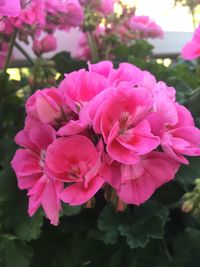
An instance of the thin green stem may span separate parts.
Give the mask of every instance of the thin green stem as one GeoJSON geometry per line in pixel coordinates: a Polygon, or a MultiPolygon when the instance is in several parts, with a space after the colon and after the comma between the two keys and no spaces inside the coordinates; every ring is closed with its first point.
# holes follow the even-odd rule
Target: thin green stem
{"type": "Polygon", "coordinates": [[[24,56],[31,64],[32,65],[34,65],[34,61],[32,59],[24,49],[25,48],[21,47],[21,46],[16,40],[15,42],[15,46],[24,56]]]}
{"type": "Polygon", "coordinates": [[[110,54],[112,47],[111,43],[108,43],[107,46],[105,54],[105,59],[108,60],[110,56],[110,54]]]}
{"type": "Polygon", "coordinates": [[[94,62],[98,61],[99,57],[98,51],[94,37],[92,33],[93,32],[88,31],[86,32],[87,36],[88,42],[91,52],[92,58],[92,62],[94,62]]]}
{"type": "Polygon", "coordinates": [[[6,59],[4,66],[3,71],[6,73],[8,66],[9,66],[12,55],[13,50],[15,43],[15,42],[17,35],[18,31],[16,28],[11,37],[11,38],[9,47],[6,59]]]}
{"type": "Polygon", "coordinates": [[[170,204],[169,204],[165,206],[169,209],[174,209],[181,208],[183,203],[183,200],[180,200],[180,201],[170,204]]]}
{"type": "Polygon", "coordinates": [[[190,7],[190,11],[192,16],[192,21],[194,29],[196,28],[195,14],[195,11],[193,7],[190,7]]]}
{"type": "Polygon", "coordinates": [[[162,239],[163,247],[167,257],[169,261],[172,261],[172,258],[168,249],[167,243],[166,243],[165,239],[162,239]]]}

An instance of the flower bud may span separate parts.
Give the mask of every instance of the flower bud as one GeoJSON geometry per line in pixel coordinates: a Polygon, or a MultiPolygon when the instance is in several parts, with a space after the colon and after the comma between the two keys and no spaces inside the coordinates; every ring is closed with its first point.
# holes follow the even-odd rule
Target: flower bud
{"type": "Polygon", "coordinates": [[[189,201],[184,202],[182,206],[182,211],[187,213],[193,210],[194,205],[192,200],[187,200],[189,201]]]}
{"type": "Polygon", "coordinates": [[[48,34],[40,41],[36,39],[35,41],[34,39],[33,47],[33,51],[34,51],[36,55],[40,56],[43,53],[45,53],[53,51],[57,48],[57,41],[55,37],[49,34],[48,34]]]}

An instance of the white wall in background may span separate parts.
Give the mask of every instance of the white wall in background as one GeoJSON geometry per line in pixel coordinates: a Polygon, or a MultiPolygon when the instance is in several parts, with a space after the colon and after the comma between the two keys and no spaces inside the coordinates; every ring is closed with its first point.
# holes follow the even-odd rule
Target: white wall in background
{"type": "MultiPolygon", "coordinates": [[[[79,34],[78,30],[74,29],[68,32],[60,31],[58,31],[55,34],[58,40],[58,46],[56,52],[63,51],[70,51],[72,54],[75,53],[78,48],[78,42],[79,34]]],[[[30,42],[30,45],[27,45],[23,43],[20,43],[21,46],[27,51],[32,58],[36,57],[32,51],[32,42],[30,42]]],[[[24,59],[24,57],[15,47],[14,52],[14,57],[17,61],[18,60],[24,59]]],[[[49,58],[55,55],[55,50],[54,52],[46,53],[44,57],[49,58]]]]}
{"type": "MultiPolygon", "coordinates": [[[[185,43],[190,40],[192,36],[192,32],[165,32],[164,38],[162,39],[150,39],[149,42],[155,46],[154,53],[154,54],[167,53],[180,53],[181,50],[185,43]]],[[[77,30],[73,30],[67,33],[65,32],[57,32],[56,35],[59,41],[58,42],[58,48],[56,52],[63,51],[69,51],[73,54],[77,51],[78,47],[78,43],[79,33],[77,30]]],[[[14,51],[14,55],[15,59],[19,60],[24,59],[23,55],[16,49],[14,51]]],[[[28,46],[22,43],[21,45],[26,49],[31,57],[35,57],[31,49],[31,46],[28,46]]],[[[52,53],[47,53],[46,52],[45,57],[49,58],[55,54],[55,52],[50,52],[52,53]]]]}
{"type": "Polygon", "coordinates": [[[155,40],[150,39],[149,42],[155,47],[154,52],[154,54],[167,53],[180,53],[182,49],[182,48],[192,37],[193,33],[191,32],[168,32],[166,31],[163,39],[153,39],[155,40]]]}
{"type": "Polygon", "coordinates": [[[137,7],[136,14],[139,15],[147,15],[151,17],[153,19],[166,31],[173,31],[178,32],[193,31],[193,28],[192,17],[189,11],[188,7],[183,7],[180,5],[174,7],[174,0],[129,0],[130,2],[135,1],[135,3],[137,7]]]}

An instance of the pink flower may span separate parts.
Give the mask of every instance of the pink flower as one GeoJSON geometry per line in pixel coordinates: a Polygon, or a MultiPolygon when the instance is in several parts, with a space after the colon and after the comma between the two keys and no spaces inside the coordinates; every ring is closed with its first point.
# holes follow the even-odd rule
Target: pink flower
{"type": "Polygon", "coordinates": [[[55,0],[53,1],[46,1],[45,4],[45,8],[47,11],[48,16],[47,17],[47,23],[46,27],[48,28],[52,28],[57,27],[60,29],[64,29],[68,30],[70,26],[71,27],[75,27],[78,26],[83,22],[84,16],[83,9],[80,4],[78,0],[67,0],[64,2],[59,0],[55,0]]]}
{"type": "Polygon", "coordinates": [[[68,106],[70,106],[73,111],[78,113],[81,107],[82,107],[98,94],[102,91],[109,86],[109,82],[104,76],[94,72],[88,72],[83,69],[65,75],[65,79],[60,83],[59,88],[64,100],[68,106]]]}
{"type": "Polygon", "coordinates": [[[103,13],[105,15],[107,15],[114,12],[114,0],[100,0],[100,4],[99,11],[103,13]]]}
{"type": "Polygon", "coordinates": [[[56,120],[60,120],[62,117],[64,111],[62,108],[63,104],[63,100],[59,91],[55,88],[47,88],[49,89],[38,90],[27,100],[26,105],[26,111],[28,115],[32,118],[36,120],[40,120],[42,122],[46,123],[55,124],[56,120]]]}
{"type": "Polygon", "coordinates": [[[21,9],[20,4],[20,0],[0,0],[0,16],[18,16],[20,12],[21,9]]]}
{"type": "Polygon", "coordinates": [[[75,135],[70,137],[64,137],[57,140],[51,145],[49,146],[46,157],[47,165],[57,176],[59,180],[70,184],[64,189],[60,195],[60,197],[63,201],[72,205],[80,205],[86,202],[95,195],[95,194],[102,186],[104,182],[104,179],[100,177],[98,173],[101,162],[100,160],[100,156],[92,142],[86,137],[84,136],[75,135]]]}
{"type": "Polygon", "coordinates": [[[120,84],[119,83],[124,81],[131,82],[132,85],[135,85],[142,81],[144,74],[142,70],[135,66],[131,64],[127,63],[121,63],[118,69],[114,69],[111,73],[110,71],[109,80],[111,81],[112,85],[116,86],[120,84]]]}
{"type": "Polygon", "coordinates": [[[176,103],[177,119],[177,123],[174,125],[168,125],[168,126],[163,135],[161,144],[164,151],[170,156],[174,159],[182,163],[186,164],[190,163],[188,161],[183,155],[190,156],[200,156],[200,130],[194,126],[194,121],[190,113],[184,106],[177,104],[176,103]]]}
{"type": "Polygon", "coordinates": [[[131,29],[140,33],[142,35],[139,37],[145,37],[145,38],[149,37],[154,38],[158,37],[162,38],[164,33],[163,32],[162,28],[147,16],[138,16],[134,15],[131,19],[130,21],[131,29]]]}
{"type": "Polygon", "coordinates": [[[40,27],[45,25],[45,16],[44,3],[43,1],[39,1],[33,0],[27,5],[24,6],[26,7],[22,9],[20,14],[19,16],[15,18],[11,18],[11,21],[15,27],[20,28],[25,27],[25,29],[27,25],[31,25],[33,28],[40,28],[40,27]],[[35,27],[32,26],[34,25],[35,27]]]}
{"type": "Polygon", "coordinates": [[[83,10],[78,0],[68,0],[67,2],[66,0],[67,10],[67,23],[73,26],[78,26],[83,22],[84,16],[83,10]]]}
{"type": "Polygon", "coordinates": [[[132,165],[125,165],[114,162],[111,165],[107,164],[104,165],[101,170],[102,174],[106,180],[111,186],[115,188],[118,195],[122,201],[128,204],[132,204],[139,205],[149,199],[156,189],[165,183],[173,179],[180,165],[179,163],[169,157],[165,153],[159,152],[154,152],[142,157],[140,161],[136,164],[132,165]]]}
{"type": "Polygon", "coordinates": [[[110,74],[113,70],[113,65],[111,61],[101,61],[101,62],[94,64],[89,64],[89,70],[90,72],[94,72],[104,76],[107,78],[108,78],[110,74]]]}
{"type": "Polygon", "coordinates": [[[75,58],[79,58],[85,60],[87,60],[91,58],[91,53],[88,43],[87,38],[85,33],[81,32],[79,37],[78,44],[78,48],[73,55],[75,58]]]}
{"type": "Polygon", "coordinates": [[[100,106],[94,118],[93,125],[95,132],[103,135],[104,141],[107,145],[107,152],[111,157],[119,162],[126,164],[135,164],[140,160],[140,156],[148,153],[156,148],[160,143],[160,139],[152,134],[149,123],[145,118],[153,104],[151,96],[147,90],[143,88],[133,88],[124,83],[123,85],[116,90],[109,91],[109,95],[100,106]]]}
{"type": "Polygon", "coordinates": [[[165,83],[161,82],[158,82],[154,88],[153,92],[154,102],[154,106],[153,108],[156,113],[159,114],[162,119],[164,124],[167,126],[176,124],[178,119],[175,103],[175,89],[171,87],[167,87],[165,83]]]}
{"type": "Polygon", "coordinates": [[[182,57],[187,60],[190,60],[198,58],[200,55],[200,23],[198,27],[195,31],[193,35],[192,40],[187,43],[186,44],[183,48],[182,51],[182,57]]]}
{"type": "Polygon", "coordinates": [[[84,70],[80,70],[77,72],[72,72],[71,74],[67,74],[64,79],[59,86],[60,93],[61,93],[64,101],[66,105],[70,107],[73,112],[81,117],[81,119],[71,120],[65,125],[59,129],[58,134],[62,136],[70,135],[74,134],[78,134],[85,130],[88,125],[89,121],[88,119],[84,118],[85,114],[85,109],[90,101],[92,99],[102,91],[109,86],[109,82],[104,76],[94,72],[87,72],[84,70]]]}
{"type": "Polygon", "coordinates": [[[44,53],[50,52],[56,50],[57,46],[57,40],[53,35],[49,34],[46,35],[46,36],[42,38],[42,40],[35,39],[33,43],[33,51],[36,53],[34,54],[40,55],[44,53]]]}
{"type": "Polygon", "coordinates": [[[57,225],[59,217],[59,212],[61,208],[59,197],[59,195],[63,187],[63,183],[55,179],[55,177],[50,173],[46,167],[46,151],[48,147],[56,138],[55,130],[49,125],[27,119],[27,122],[24,130],[21,131],[17,134],[15,139],[16,143],[25,148],[17,150],[14,157],[12,161],[12,166],[17,176],[18,180],[18,185],[20,189],[28,189],[29,203],[28,212],[30,216],[33,216],[39,207],[42,206],[44,210],[46,215],[50,220],[52,224],[57,225]]]}

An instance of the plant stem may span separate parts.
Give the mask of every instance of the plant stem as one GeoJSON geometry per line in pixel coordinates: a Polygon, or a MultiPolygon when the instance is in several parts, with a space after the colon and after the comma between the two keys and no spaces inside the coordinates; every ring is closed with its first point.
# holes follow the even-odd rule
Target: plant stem
{"type": "Polygon", "coordinates": [[[183,201],[181,200],[179,201],[165,206],[169,209],[174,209],[181,208],[181,207],[183,203],[183,201]]]}
{"type": "Polygon", "coordinates": [[[9,47],[6,59],[3,70],[4,72],[5,74],[6,72],[8,67],[11,59],[13,50],[15,43],[15,42],[17,35],[18,31],[16,28],[11,37],[11,38],[9,47]]]}
{"type": "Polygon", "coordinates": [[[32,59],[24,49],[25,48],[21,47],[21,46],[16,40],[15,42],[15,46],[24,56],[31,64],[32,65],[34,65],[34,61],[32,59]]]}
{"type": "Polygon", "coordinates": [[[172,261],[172,258],[168,249],[167,243],[166,242],[164,238],[162,241],[164,250],[169,261],[172,261]]]}
{"type": "Polygon", "coordinates": [[[92,62],[94,62],[98,61],[99,57],[97,48],[95,40],[93,35],[92,32],[88,31],[86,32],[87,36],[88,42],[91,52],[92,58],[92,62]]]}
{"type": "Polygon", "coordinates": [[[111,43],[108,43],[107,46],[105,54],[105,60],[108,60],[110,55],[111,49],[112,48],[111,43]]]}
{"type": "Polygon", "coordinates": [[[192,21],[194,29],[194,31],[196,27],[195,14],[194,7],[190,7],[190,11],[192,16],[192,21]]]}

